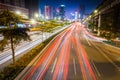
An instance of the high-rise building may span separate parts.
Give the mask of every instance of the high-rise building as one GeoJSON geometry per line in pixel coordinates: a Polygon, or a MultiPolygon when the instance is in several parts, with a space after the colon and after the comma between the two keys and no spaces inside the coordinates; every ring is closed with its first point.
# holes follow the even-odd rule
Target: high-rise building
{"type": "Polygon", "coordinates": [[[0,3],[9,4],[10,4],[10,0],[0,0],[0,3]]]}
{"type": "Polygon", "coordinates": [[[80,5],[78,9],[78,17],[79,19],[83,19],[83,17],[85,13],[85,6],[84,5],[80,5]]]}
{"type": "Polygon", "coordinates": [[[14,5],[16,6],[20,6],[19,0],[13,0],[14,5]]]}
{"type": "Polygon", "coordinates": [[[60,5],[59,10],[59,18],[62,20],[66,19],[65,18],[65,5],[60,5]]]}
{"type": "Polygon", "coordinates": [[[19,3],[20,3],[20,7],[25,7],[25,0],[20,0],[19,3]]]}
{"type": "Polygon", "coordinates": [[[2,1],[6,4],[10,4],[10,0],[4,0],[2,1]]]}
{"type": "Polygon", "coordinates": [[[25,0],[0,0],[0,3],[11,5],[21,7],[25,7],[25,0]]]}
{"type": "Polygon", "coordinates": [[[35,18],[35,14],[39,14],[40,9],[39,8],[39,0],[25,0],[25,7],[29,9],[29,17],[31,18],[35,18]]]}
{"type": "Polygon", "coordinates": [[[45,6],[44,9],[44,13],[45,19],[50,19],[50,6],[45,6]]]}
{"type": "Polygon", "coordinates": [[[56,17],[57,11],[56,13],[56,8],[52,8],[53,12],[53,19],[56,19],[57,15],[56,17]]]}
{"type": "Polygon", "coordinates": [[[55,9],[52,7],[48,5],[45,5],[44,8],[44,15],[45,19],[54,19],[55,13],[55,9]]]}
{"type": "Polygon", "coordinates": [[[22,16],[22,18],[28,18],[29,12],[27,8],[25,8],[25,0],[0,0],[0,10],[4,10],[7,9],[16,13],[19,13],[20,16],[22,16]]]}
{"type": "Polygon", "coordinates": [[[54,8],[52,7],[50,7],[50,19],[54,19],[54,8]]]}

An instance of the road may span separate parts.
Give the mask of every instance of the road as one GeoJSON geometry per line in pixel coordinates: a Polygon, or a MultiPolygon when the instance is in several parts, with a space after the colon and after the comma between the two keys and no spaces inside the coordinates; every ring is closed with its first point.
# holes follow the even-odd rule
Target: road
{"type": "MultiPolygon", "coordinates": [[[[51,36],[62,30],[66,28],[67,26],[64,27],[60,27],[59,29],[55,29],[53,33],[46,33],[44,32],[42,36],[42,33],[40,31],[32,32],[29,33],[31,40],[30,42],[24,42],[20,43],[17,47],[16,45],[15,52],[16,59],[23,55],[39,44],[43,41],[42,40],[44,41],[45,40],[51,36]],[[43,36],[43,40],[42,38],[43,36]]],[[[0,69],[4,68],[6,66],[12,62],[11,58],[12,60],[12,53],[10,48],[9,47],[4,50],[6,51],[0,52],[0,69]]]]}
{"type": "Polygon", "coordinates": [[[94,36],[89,32],[86,29],[81,23],[75,22],[65,30],[53,39],[48,45],[32,62],[17,76],[15,80],[120,80],[120,49],[104,44],[103,41],[105,39],[98,38],[94,36]]]}

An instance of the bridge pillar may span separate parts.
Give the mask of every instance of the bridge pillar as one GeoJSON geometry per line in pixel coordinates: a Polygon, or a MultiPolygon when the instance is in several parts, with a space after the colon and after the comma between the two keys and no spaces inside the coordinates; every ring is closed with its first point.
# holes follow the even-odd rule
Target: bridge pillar
{"type": "Polygon", "coordinates": [[[101,21],[101,14],[99,12],[98,19],[98,28],[97,35],[99,36],[100,35],[100,31],[101,21]]]}

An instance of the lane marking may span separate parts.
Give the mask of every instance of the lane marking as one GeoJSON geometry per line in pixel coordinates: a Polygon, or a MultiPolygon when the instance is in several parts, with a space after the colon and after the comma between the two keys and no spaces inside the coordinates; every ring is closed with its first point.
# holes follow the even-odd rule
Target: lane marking
{"type": "Polygon", "coordinates": [[[75,64],[75,59],[73,58],[74,69],[74,73],[76,76],[76,64],[75,66],[76,62],[75,64]]]}
{"type": "Polygon", "coordinates": [[[53,67],[51,73],[53,73],[53,71],[54,71],[57,60],[57,57],[54,62],[53,67]]]}
{"type": "Polygon", "coordinates": [[[116,62],[115,64],[106,54],[103,54],[106,52],[104,52],[98,48],[98,47],[94,45],[95,44],[91,42],[98,51],[110,62],[111,62],[112,65],[118,69],[119,72],[120,70],[120,68],[117,64],[116,66],[116,62]]]}
{"type": "Polygon", "coordinates": [[[95,68],[96,71],[99,77],[101,77],[101,75],[99,71],[95,65],[92,59],[91,61],[92,63],[94,68],[95,68]]]}
{"type": "Polygon", "coordinates": [[[72,47],[73,49],[73,45],[72,43],[72,47]]]}
{"type": "Polygon", "coordinates": [[[90,42],[89,41],[86,36],[85,34],[84,36],[89,46],[91,46],[90,42]]]}

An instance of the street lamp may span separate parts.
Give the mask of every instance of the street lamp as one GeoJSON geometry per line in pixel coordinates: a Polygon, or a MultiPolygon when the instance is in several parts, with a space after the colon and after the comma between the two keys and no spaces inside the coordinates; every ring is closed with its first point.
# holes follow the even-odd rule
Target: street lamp
{"type": "Polygon", "coordinates": [[[93,17],[91,16],[90,14],[89,18],[93,17]]]}
{"type": "Polygon", "coordinates": [[[37,13],[36,12],[34,16],[37,18],[39,17],[39,14],[37,13]]]}
{"type": "Polygon", "coordinates": [[[34,24],[37,22],[33,19],[31,19],[31,23],[34,24]]]}
{"type": "Polygon", "coordinates": [[[16,11],[16,14],[21,15],[21,12],[20,11],[16,11]]]}
{"type": "Polygon", "coordinates": [[[88,20],[88,18],[85,19],[88,20]]]}
{"type": "Polygon", "coordinates": [[[35,19],[38,20],[39,20],[39,14],[37,13],[35,13],[34,16],[35,19]]]}
{"type": "Polygon", "coordinates": [[[48,21],[49,17],[48,16],[45,17],[48,21]]]}
{"type": "Polygon", "coordinates": [[[95,14],[98,13],[98,10],[95,10],[94,12],[95,14]]]}

